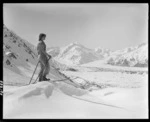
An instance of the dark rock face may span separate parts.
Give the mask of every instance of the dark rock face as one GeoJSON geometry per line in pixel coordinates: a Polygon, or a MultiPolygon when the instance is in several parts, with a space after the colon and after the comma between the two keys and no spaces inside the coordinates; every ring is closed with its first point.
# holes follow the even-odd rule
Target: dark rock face
{"type": "Polygon", "coordinates": [[[17,59],[17,55],[12,52],[10,52],[7,56],[7,57],[17,59]]]}
{"type": "Polygon", "coordinates": [[[148,67],[148,64],[144,64],[138,63],[134,66],[137,67],[148,67]]]}
{"type": "Polygon", "coordinates": [[[11,47],[7,45],[6,46],[5,45],[6,49],[10,49],[11,47]]]}
{"type": "Polygon", "coordinates": [[[7,65],[11,65],[11,63],[7,58],[6,63],[7,65]]]}
{"type": "Polygon", "coordinates": [[[79,70],[72,68],[71,68],[66,69],[69,71],[74,71],[75,72],[79,70]]]}

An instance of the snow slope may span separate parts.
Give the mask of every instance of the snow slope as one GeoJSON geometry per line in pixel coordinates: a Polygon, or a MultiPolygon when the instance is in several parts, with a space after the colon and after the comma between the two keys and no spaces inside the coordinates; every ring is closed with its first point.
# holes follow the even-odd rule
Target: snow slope
{"type": "Polygon", "coordinates": [[[118,72],[98,71],[95,72],[95,71],[86,72],[86,71],[73,72],[69,71],[63,71],[67,76],[76,78],[75,80],[81,84],[85,86],[86,86],[86,88],[91,90],[98,89],[103,89],[112,87],[119,88],[139,88],[145,86],[147,86],[148,80],[148,74],[140,74],[136,73],[134,74],[118,72]],[[93,88],[94,87],[96,88],[93,88]]]}
{"type": "MultiPolygon", "coordinates": [[[[122,90],[111,96],[111,95],[104,96],[100,98],[99,99],[95,92],[90,94],[84,90],[78,89],[64,83],[58,83],[42,82],[34,85],[20,87],[16,87],[10,88],[9,89],[4,91],[4,113],[3,117],[6,119],[18,118],[25,119],[25,118],[30,119],[36,118],[41,119],[41,118],[45,119],[56,118],[107,118],[143,118],[147,117],[147,110],[144,108],[147,107],[147,106],[144,101],[140,99],[140,101],[136,99],[135,98],[135,92],[138,92],[138,90],[128,90],[128,92],[125,92],[122,90]],[[124,102],[127,98],[128,100],[128,104],[124,102]],[[115,99],[111,100],[115,95],[115,99]],[[112,104],[112,100],[114,104],[115,102],[115,105],[112,104]],[[134,107],[130,107],[133,106],[134,104],[134,107]],[[121,97],[122,99],[119,98],[121,97]],[[121,104],[119,103],[122,102],[121,104]]],[[[8,89],[8,88],[3,87],[5,88],[3,89],[8,89]]],[[[138,96],[141,98],[141,95],[138,96]]],[[[105,93],[106,95],[106,90],[105,93]]]]}
{"type": "Polygon", "coordinates": [[[4,57],[3,63],[4,67],[9,68],[9,69],[18,73],[19,73],[18,65],[19,66],[25,67],[27,68],[29,67],[28,63],[34,64],[34,66],[37,62],[37,54],[35,50],[34,51],[34,46],[30,44],[29,43],[18,36],[13,32],[11,31],[4,25],[3,28],[3,59],[4,57]]]}

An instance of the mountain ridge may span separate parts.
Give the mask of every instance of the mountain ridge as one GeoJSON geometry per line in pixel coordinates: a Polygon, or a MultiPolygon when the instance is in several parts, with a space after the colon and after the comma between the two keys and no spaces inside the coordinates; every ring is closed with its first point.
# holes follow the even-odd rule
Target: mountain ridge
{"type": "Polygon", "coordinates": [[[94,49],[90,49],[85,47],[82,45],[78,43],[72,43],[64,47],[60,48],[58,47],[53,50],[53,53],[58,53],[55,56],[58,58],[56,59],[66,62],[66,64],[71,64],[80,65],[84,64],[98,60],[106,60],[106,63],[112,65],[129,66],[137,66],[137,67],[141,65],[142,68],[142,60],[137,59],[139,56],[139,58],[143,56],[142,55],[145,55],[145,61],[143,61],[143,66],[146,67],[148,66],[148,55],[146,55],[144,54],[148,54],[148,44],[145,42],[135,46],[129,47],[119,50],[112,51],[112,50],[104,48],[99,47],[94,49]],[[134,62],[131,60],[132,61],[128,60],[133,58],[134,57],[133,61],[134,60],[135,60],[134,62]],[[120,61],[123,60],[122,62],[120,61]],[[125,63],[126,61],[126,65],[125,63]],[[56,52],[55,51],[56,49],[56,52]]]}
{"type": "MultiPolygon", "coordinates": [[[[111,65],[130,66],[141,66],[139,65],[146,67],[148,66],[148,44],[144,42],[136,46],[124,48],[124,49],[113,51],[109,49],[105,48],[98,47],[94,49],[92,49],[88,48],[81,44],[77,42],[73,42],[68,45],[63,47],[52,47],[48,48],[47,52],[52,55],[52,57],[56,60],[56,64],[64,67],[63,65],[67,66],[68,65],[80,65],[99,60],[106,60],[106,63],[111,65]]],[[[28,61],[34,64],[37,62],[37,54],[36,47],[20,37],[12,31],[8,29],[4,24],[3,27],[4,31],[3,35],[4,39],[3,48],[3,53],[4,57],[7,57],[7,59],[4,61],[6,65],[11,63],[11,60],[13,56],[13,60],[19,56],[20,57],[19,61],[23,60],[23,62],[28,62],[28,61]],[[7,52],[12,52],[8,54],[7,52]],[[8,57],[11,57],[11,58],[8,59],[8,57]],[[27,52],[27,57],[26,55],[27,52]]]]}

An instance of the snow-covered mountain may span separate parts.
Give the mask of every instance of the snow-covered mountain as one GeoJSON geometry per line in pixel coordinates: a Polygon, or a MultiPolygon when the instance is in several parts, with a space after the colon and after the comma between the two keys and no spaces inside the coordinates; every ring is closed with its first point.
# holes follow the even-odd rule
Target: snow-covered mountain
{"type": "Polygon", "coordinates": [[[148,45],[147,43],[143,43],[139,45],[138,46],[126,48],[122,50],[120,50],[113,52],[111,56],[108,58],[107,63],[113,65],[129,66],[140,67],[147,67],[148,65],[148,45]]]}
{"type": "Polygon", "coordinates": [[[57,60],[64,62],[65,64],[76,65],[82,64],[94,61],[100,59],[101,59],[105,56],[99,54],[95,52],[96,51],[88,48],[87,48],[80,44],[76,42],[75,42],[73,43],[72,43],[64,47],[60,48],[54,47],[56,48],[52,48],[49,50],[49,54],[51,54],[57,57],[57,60]]]}
{"type": "Polygon", "coordinates": [[[61,48],[57,47],[53,47],[49,49],[49,54],[57,58],[55,59],[57,60],[64,64],[71,65],[80,65],[85,64],[96,61],[100,60],[100,62],[104,62],[108,64],[114,65],[125,66],[146,67],[148,66],[148,44],[144,43],[141,44],[137,46],[131,47],[126,48],[121,50],[111,51],[111,50],[99,47],[94,49],[95,50],[87,48],[80,44],[76,42],[74,43],[72,43],[66,46],[61,48]],[[104,60],[106,61],[101,61],[104,60]]]}
{"type": "Polygon", "coordinates": [[[35,64],[36,64],[37,60],[37,53],[34,46],[20,37],[12,31],[8,29],[4,24],[3,27],[3,56],[4,60],[3,61],[4,67],[6,67],[13,70],[18,70],[17,66],[21,66],[28,67],[28,63],[35,64]]]}
{"type": "Polygon", "coordinates": [[[92,67],[90,66],[97,67],[106,67],[104,68],[111,66],[115,65],[116,66],[136,67],[146,67],[144,68],[148,67],[148,44],[146,43],[142,43],[138,45],[133,47],[129,47],[121,50],[111,51],[109,51],[109,55],[104,58],[103,60],[99,60],[84,64],[81,66],[88,66],[92,67]]]}

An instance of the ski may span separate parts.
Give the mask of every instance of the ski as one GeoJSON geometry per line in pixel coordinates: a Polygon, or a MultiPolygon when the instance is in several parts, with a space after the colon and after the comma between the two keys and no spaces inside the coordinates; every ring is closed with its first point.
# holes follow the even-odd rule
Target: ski
{"type": "MultiPolygon", "coordinates": [[[[45,81],[48,82],[57,82],[62,81],[67,84],[71,85],[77,88],[81,88],[84,89],[84,87],[82,87],[82,86],[77,84],[73,82],[67,82],[68,78],[64,79],[53,80],[45,81]]],[[[33,82],[35,83],[30,83],[32,84],[36,84],[38,82],[33,82]]],[[[45,82],[44,80],[42,81],[39,82],[45,82]]]]}
{"type": "Polygon", "coordinates": [[[78,83],[74,81],[72,81],[74,80],[64,74],[54,67],[52,66],[57,72],[67,80],[71,81],[70,82],[64,81],[65,83],[70,84],[78,88],[85,89],[84,86],[82,86],[78,83]]]}

